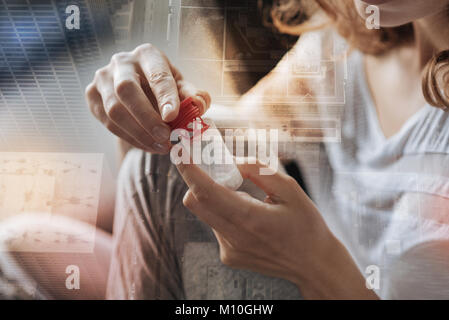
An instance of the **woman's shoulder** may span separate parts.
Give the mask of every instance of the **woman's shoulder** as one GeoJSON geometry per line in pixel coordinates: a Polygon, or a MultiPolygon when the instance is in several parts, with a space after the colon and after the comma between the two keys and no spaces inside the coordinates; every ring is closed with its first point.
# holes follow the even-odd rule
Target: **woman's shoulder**
{"type": "Polygon", "coordinates": [[[339,35],[334,28],[328,26],[309,31],[302,34],[290,52],[290,54],[294,54],[296,58],[314,59],[313,60],[321,59],[338,58],[348,50],[348,46],[346,40],[339,35]]]}

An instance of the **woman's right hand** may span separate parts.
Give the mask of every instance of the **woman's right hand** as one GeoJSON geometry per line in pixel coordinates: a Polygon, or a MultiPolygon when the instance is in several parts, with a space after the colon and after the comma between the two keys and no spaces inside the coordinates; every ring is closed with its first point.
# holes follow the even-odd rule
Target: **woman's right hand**
{"type": "Polygon", "coordinates": [[[96,71],[93,81],[86,87],[86,97],[88,105],[94,115],[109,131],[136,147],[154,153],[164,154],[169,152],[170,144],[170,128],[166,123],[174,120],[178,116],[180,101],[188,97],[192,97],[202,114],[208,109],[211,99],[207,92],[198,90],[192,85],[184,80],[178,70],[172,66],[165,55],[151,44],[145,44],[138,47],[133,51],[115,54],[108,65],[96,71]]]}

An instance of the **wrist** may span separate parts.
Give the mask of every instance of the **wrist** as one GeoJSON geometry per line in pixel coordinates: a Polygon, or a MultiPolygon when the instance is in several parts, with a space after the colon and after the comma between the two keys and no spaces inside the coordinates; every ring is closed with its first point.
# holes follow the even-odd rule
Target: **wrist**
{"type": "Polygon", "coordinates": [[[297,286],[305,299],[375,299],[377,297],[373,291],[368,289],[365,284],[365,279],[347,250],[341,242],[332,234],[326,244],[321,248],[320,253],[315,254],[312,262],[305,272],[295,278],[294,282],[297,286]]]}
{"type": "Polygon", "coordinates": [[[329,234],[325,241],[321,240],[322,245],[320,245],[318,250],[313,249],[306,267],[301,268],[296,274],[294,282],[300,290],[305,298],[316,299],[323,299],[327,292],[326,285],[333,276],[336,261],[340,255],[338,252],[341,251],[341,243],[333,234],[329,234]]]}

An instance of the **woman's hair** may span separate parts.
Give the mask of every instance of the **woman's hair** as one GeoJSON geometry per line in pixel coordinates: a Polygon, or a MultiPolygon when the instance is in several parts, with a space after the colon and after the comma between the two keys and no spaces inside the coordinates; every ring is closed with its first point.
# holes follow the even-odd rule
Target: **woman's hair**
{"type": "MultiPolygon", "coordinates": [[[[374,55],[380,55],[396,47],[409,43],[415,39],[412,24],[391,28],[369,29],[365,27],[365,22],[358,13],[352,0],[258,0],[259,7],[266,25],[285,33],[296,35],[308,30],[316,28],[316,26],[308,26],[309,19],[320,10],[325,12],[339,33],[347,40],[350,45],[364,53],[374,55]]],[[[444,109],[449,109],[449,49],[435,55],[425,67],[422,84],[424,96],[429,104],[444,109]]]]}

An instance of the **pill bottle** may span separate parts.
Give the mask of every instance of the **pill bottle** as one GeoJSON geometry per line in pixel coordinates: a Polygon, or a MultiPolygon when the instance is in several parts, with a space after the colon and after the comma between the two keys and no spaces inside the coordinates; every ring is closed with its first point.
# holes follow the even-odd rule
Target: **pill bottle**
{"type": "Polygon", "coordinates": [[[182,137],[179,143],[183,144],[184,150],[188,150],[191,161],[196,164],[212,178],[215,182],[233,190],[237,190],[244,181],[237,167],[231,154],[223,140],[223,137],[210,118],[202,118],[198,107],[194,104],[192,98],[188,98],[181,102],[178,117],[173,121],[168,124],[172,130],[182,129],[180,132],[188,133],[188,137],[182,137]]]}

